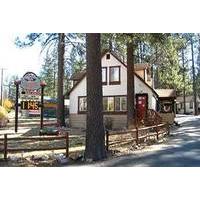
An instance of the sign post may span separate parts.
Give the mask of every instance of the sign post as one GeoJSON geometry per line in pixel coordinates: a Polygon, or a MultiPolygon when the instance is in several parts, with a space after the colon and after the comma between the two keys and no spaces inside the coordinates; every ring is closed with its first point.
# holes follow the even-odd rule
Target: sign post
{"type": "Polygon", "coordinates": [[[18,109],[19,103],[18,105],[19,91],[19,86],[21,82],[20,80],[16,80],[15,82],[16,90],[16,94],[15,109],[15,133],[17,133],[18,129],[18,109]]]}
{"type": "Polygon", "coordinates": [[[41,87],[41,116],[40,127],[41,131],[43,129],[43,125],[44,111],[44,88],[46,85],[47,84],[43,81],[40,83],[41,87]]]}

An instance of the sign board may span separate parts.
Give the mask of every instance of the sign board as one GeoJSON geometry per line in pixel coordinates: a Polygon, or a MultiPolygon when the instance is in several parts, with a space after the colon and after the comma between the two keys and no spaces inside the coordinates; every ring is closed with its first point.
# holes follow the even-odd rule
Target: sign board
{"type": "Polygon", "coordinates": [[[22,96],[40,96],[41,94],[41,90],[27,90],[23,89],[21,93],[22,96]]]}
{"type": "Polygon", "coordinates": [[[38,101],[21,101],[21,109],[24,110],[39,110],[39,106],[40,102],[38,101]]]}
{"type": "Polygon", "coordinates": [[[25,90],[32,91],[36,91],[40,89],[41,88],[40,84],[40,80],[38,76],[34,73],[32,72],[28,72],[22,77],[21,82],[21,88],[25,90]]]}

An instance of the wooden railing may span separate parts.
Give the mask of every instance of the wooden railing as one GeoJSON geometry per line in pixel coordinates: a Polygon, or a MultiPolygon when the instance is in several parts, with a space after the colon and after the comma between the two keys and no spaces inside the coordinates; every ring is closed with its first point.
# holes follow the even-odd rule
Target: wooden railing
{"type": "Polygon", "coordinates": [[[37,136],[21,137],[8,137],[8,135],[6,134],[4,134],[4,138],[0,138],[0,142],[1,140],[3,143],[3,149],[0,149],[0,152],[4,154],[4,158],[6,161],[8,153],[15,152],[23,152],[38,151],[55,150],[60,150],[65,149],[66,151],[65,153],[67,158],[69,154],[69,134],[67,131],[65,134],[54,136],[37,136]],[[9,143],[9,141],[37,141],[35,142],[42,141],[57,141],[60,140],[65,140],[65,146],[50,147],[36,148],[35,147],[31,148],[10,148],[8,147],[9,143]]]}
{"type": "Polygon", "coordinates": [[[159,135],[164,134],[162,135],[166,134],[169,135],[170,133],[170,128],[168,124],[157,124],[159,125],[155,125],[147,127],[137,128],[137,127],[134,129],[122,131],[106,131],[106,145],[107,151],[109,150],[110,142],[110,137],[116,135],[120,136],[121,135],[131,134],[132,136],[132,141],[134,144],[134,141],[137,145],[141,143],[143,143],[141,142],[145,140],[143,139],[150,139],[150,137],[156,137],[157,141],[159,139],[159,135]]]}

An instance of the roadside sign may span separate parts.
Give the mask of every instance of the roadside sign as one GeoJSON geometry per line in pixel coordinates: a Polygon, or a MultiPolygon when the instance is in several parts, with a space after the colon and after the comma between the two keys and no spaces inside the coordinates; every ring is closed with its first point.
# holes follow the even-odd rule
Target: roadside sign
{"type": "Polygon", "coordinates": [[[40,89],[38,90],[27,90],[23,89],[21,93],[21,95],[26,96],[40,96],[41,94],[41,90],[40,89]]]}
{"type": "Polygon", "coordinates": [[[40,102],[38,101],[21,101],[21,109],[24,110],[39,110],[39,106],[40,102]]]}
{"type": "Polygon", "coordinates": [[[38,76],[34,73],[32,72],[28,72],[26,73],[25,73],[21,80],[21,85],[20,85],[22,89],[30,91],[36,91],[40,89],[41,88],[40,84],[40,80],[38,76]]]}
{"type": "Polygon", "coordinates": [[[35,114],[39,114],[40,112],[40,129],[44,128],[43,127],[44,108],[44,89],[46,85],[46,83],[45,82],[40,80],[40,79],[35,73],[31,72],[28,72],[24,74],[24,76],[20,79],[22,80],[16,80],[15,82],[16,90],[16,94],[15,113],[15,132],[19,131],[18,130],[18,107],[20,106],[22,111],[23,110],[28,110],[28,112],[35,114]],[[21,101],[19,106],[18,102],[19,98],[19,91],[21,94],[21,101]],[[41,96],[41,100],[39,101],[40,96],[41,96]],[[21,87],[21,91],[20,89],[21,87]]]}

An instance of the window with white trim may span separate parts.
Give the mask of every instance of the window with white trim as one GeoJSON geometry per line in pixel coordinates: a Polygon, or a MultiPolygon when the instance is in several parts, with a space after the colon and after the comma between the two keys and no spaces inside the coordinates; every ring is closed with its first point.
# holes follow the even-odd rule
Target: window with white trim
{"type": "Polygon", "coordinates": [[[120,74],[120,66],[111,66],[109,69],[109,78],[110,78],[109,82],[111,85],[114,84],[120,84],[120,77],[121,79],[120,74]]]}
{"type": "Polygon", "coordinates": [[[83,112],[87,110],[87,101],[86,97],[79,97],[79,103],[78,101],[79,105],[79,112],[83,112]]]}

